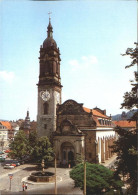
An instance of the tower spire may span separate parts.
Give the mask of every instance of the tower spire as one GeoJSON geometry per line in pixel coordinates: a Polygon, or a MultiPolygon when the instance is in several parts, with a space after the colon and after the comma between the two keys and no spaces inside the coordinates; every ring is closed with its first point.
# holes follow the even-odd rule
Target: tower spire
{"type": "Polygon", "coordinates": [[[52,12],[48,12],[49,16],[49,24],[51,22],[51,18],[50,14],[52,14],[52,12]]]}
{"type": "Polygon", "coordinates": [[[47,28],[47,37],[49,37],[53,38],[53,28],[51,24],[51,18],[50,14],[52,14],[52,12],[47,13],[49,14],[49,24],[47,28]]]}

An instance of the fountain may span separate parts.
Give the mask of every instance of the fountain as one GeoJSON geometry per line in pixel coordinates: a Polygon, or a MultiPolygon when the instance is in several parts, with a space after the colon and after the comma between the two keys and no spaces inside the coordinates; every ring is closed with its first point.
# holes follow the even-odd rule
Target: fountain
{"type": "Polygon", "coordinates": [[[29,180],[36,182],[51,182],[55,181],[55,174],[52,172],[48,172],[44,171],[44,159],[42,159],[42,164],[41,162],[42,170],[43,171],[40,171],[32,172],[28,179],[29,180]]]}

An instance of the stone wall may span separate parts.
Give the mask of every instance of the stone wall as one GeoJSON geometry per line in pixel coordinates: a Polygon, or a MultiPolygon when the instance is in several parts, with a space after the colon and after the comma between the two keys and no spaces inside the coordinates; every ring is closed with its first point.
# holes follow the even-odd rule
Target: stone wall
{"type": "Polygon", "coordinates": [[[85,155],[86,153],[85,157],[88,162],[96,163],[96,145],[95,141],[96,139],[96,135],[95,131],[89,130],[85,131],[82,132],[85,134],[85,155]]]}
{"type": "MultiPolygon", "coordinates": [[[[56,109],[57,101],[55,88],[51,88],[47,86],[43,86],[43,88],[41,87],[38,88],[38,107],[37,124],[37,131],[39,136],[46,136],[50,137],[52,134],[52,132],[56,131],[56,109]],[[46,103],[48,104],[48,108],[47,113],[44,113],[44,105],[45,101],[40,97],[40,92],[42,91],[46,91],[47,89],[50,93],[50,98],[46,103]]],[[[59,92],[60,96],[60,102],[61,100],[61,92],[59,92]]]]}

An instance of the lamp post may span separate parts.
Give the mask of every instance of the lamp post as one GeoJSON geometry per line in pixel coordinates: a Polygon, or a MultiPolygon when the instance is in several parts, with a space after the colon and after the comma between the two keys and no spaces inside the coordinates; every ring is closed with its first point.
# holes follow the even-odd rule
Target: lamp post
{"type": "Polygon", "coordinates": [[[56,153],[55,155],[55,194],[57,194],[57,187],[56,174],[56,153]]]}
{"type": "Polygon", "coordinates": [[[84,158],[84,195],[86,195],[86,160],[84,158]]]}
{"type": "Polygon", "coordinates": [[[84,195],[86,195],[86,134],[84,137],[84,195]]]}

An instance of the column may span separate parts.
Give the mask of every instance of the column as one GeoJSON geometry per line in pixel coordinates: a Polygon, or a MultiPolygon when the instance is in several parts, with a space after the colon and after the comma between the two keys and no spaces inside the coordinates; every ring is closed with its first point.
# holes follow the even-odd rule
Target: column
{"type": "Polygon", "coordinates": [[[108,143],[110,144],[108,145],[109,151],[109,157],[110,159],[112,155],[111,152],[111,147],[110,149],[111,143],[111,139],[110,137],[108,143]]]}
{"type": "Polygon", "coordinates": [[[95,140],[95,163],[99,163],[98,153],[99,149],[99,144],[97,140],[95,140]]]}
{"type": "Polygon", "coordinates": [[[105,162],[105,145],[104,138],[102,138],[101,141],[101,162],[105,162]]]}
{"type": "MultiPolygon", "coordinates": [[[[111,146],[113,146],[114,138],[112,136],[111,142],[111,146]]],[[[111,148],[111,156],[113,156],[113,153],[111,148]]]]}
{"type": "Polygon", "coordinates": [[[108,147],[108,138],[106,138],[105,141],[105,160],[108,160],[109,156],[109,155],[108,152],[109,154],[108,147]]]}
{"type": "Polygon", "coordinates": [[[98,142],[99,144],[99,154],[98,152],[99,163],[101,163],[101,139],[100,137],[98,142]]]}

